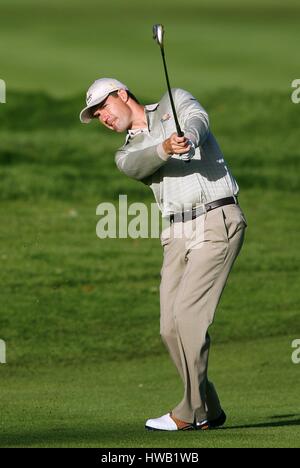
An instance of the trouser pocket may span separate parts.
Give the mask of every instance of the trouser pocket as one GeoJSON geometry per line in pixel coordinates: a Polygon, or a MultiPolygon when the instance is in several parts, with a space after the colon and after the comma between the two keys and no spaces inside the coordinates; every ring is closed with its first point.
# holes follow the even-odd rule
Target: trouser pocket
{"type": "Polygon", "coordinates": [[[230,239],[234,236],[236,232],[247,227],[247,222],[245,217],[241,209],[238,205],[227,205],[222,207],[222,211],[224,223],[226,230],[227,234],[227,238],[230,239]]]}

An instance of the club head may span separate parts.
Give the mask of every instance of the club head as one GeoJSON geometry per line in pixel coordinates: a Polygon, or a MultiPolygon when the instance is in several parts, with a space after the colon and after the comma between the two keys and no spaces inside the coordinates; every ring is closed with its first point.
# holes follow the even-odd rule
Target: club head
{"type": "Polygon", "coordinates": [[[157,25],[153,25],[153,39],[157,41],[161,48],[163,47],[163,41],[164,29],[163,25],[159,24],[155,24],[157,25]]]}

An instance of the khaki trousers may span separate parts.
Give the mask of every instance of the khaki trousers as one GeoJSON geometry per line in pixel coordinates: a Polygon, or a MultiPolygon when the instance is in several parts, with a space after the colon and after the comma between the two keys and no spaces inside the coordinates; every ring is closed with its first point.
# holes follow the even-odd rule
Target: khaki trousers
{"type": "Polygon", "coordinates": [[[191,423],[207,419],[214,419],[219,416],[221,408],[218,396],[212,383],[208,381],[207,375],[210,341],[208,330],[214,319],[216,309],[231,269],[243,243],[244,233],[247,223],[239,205],[227,205],[208,212],[192,220],[174,223],[170,226],[164,229],[161,235],[164,257],[161,273],[160,298],[161,310],[160,330],[161,336],[175,364],[184,384],[184,395],[182,401],[173,409],[172,414],[179,419],[191,423]]]}

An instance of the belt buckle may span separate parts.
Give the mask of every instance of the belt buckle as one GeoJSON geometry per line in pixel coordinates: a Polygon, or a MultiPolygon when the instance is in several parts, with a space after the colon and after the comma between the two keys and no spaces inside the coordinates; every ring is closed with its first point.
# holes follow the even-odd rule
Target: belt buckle
{"type": "Polygon", "coordinates": [[[180,222],[184,222],[192,220],[199,216],[204,214],[207,212],[205,204],[202,204],[202,205],[195,207],[190,210],[175,213],[171,214],[169,219],[171,224],[180,221],[180,222]]]}

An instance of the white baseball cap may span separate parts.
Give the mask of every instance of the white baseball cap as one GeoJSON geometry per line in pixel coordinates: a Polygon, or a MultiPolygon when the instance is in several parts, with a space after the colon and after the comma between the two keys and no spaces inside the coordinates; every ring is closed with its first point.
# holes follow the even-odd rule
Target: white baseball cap
{"type": "Polygon", "coordinates": [[[88,123],[92,120],[93,116],[90,110],[95,105],[99,104],[106,99],[111,92],[116,91],[120,89],[128,90],[128,87],[124,84],[117,80],[112,78],[102,78],[96,80],[90,87],[87,92],[86,98],[86,102],[87,106],[81,111],[80,115],[80,119],[82,123],[88,123]]]}

